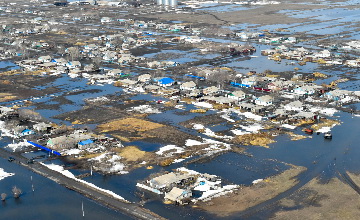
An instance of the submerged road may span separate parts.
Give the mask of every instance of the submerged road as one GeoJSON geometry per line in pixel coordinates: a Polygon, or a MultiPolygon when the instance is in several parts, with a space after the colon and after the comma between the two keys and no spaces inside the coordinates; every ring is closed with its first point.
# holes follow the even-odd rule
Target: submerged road
{"type": "Polygon", "coordinates": [[[154,213],[147,209],[141,207],[134,203],[132,203],[116,198],[111,195],[107,193],[90,186],[77,181],[74,179],[65,176],[60,173],[50,169],[39,163],[27,164],[28,159],[20,155],[15,154],[0,148],[0,156],[7,160],[10,156],[16,159],[11,163],[16,163],[20,164],[36,173],[37,173],[54,181],[59,184],[64,186],[69,189],[73,190],[89,198],[106,206],[136,219],[163,220],[161,219],[166,219],[154,213]]]}

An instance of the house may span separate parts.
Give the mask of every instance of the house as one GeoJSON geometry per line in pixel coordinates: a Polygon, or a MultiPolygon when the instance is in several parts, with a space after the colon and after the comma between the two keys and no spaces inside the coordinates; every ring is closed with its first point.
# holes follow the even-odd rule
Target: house
{"type": "Polygon", "coordinates": [[[58,58],[56,59],[52,59],[51,62],[52,62],[59,66],[65,66],[66,65],[68,61],[66,59],[62,58],[58,58]]]}
{"type": "Polygon", "coordinates": [[[117,53],[113,51],[106,51],[105,53],[104,51],[103,60],[106,61],[114,61],[117,57],[117,53]]]}
{"type": "Polygon", "coordinates": [[[189,174],[185,173],[177,173],[171,172],[154,178],[149,181],[150,186],[156,189],[169,188],[172,186],[179,184],[179,185],[184,183],[186,180],[193,179],[193,176],[189,174]]]}
{"type": "Polygon", "coordinates": [[[94,141],[90,139],[86,139],[88,140],[79,141],[78,144],[78,148],[81,149],[85,149],[93,146],[94,145],[94,141]]]}
{"type": "Polygon", "coordinates": [[[41,132],[49,131],[52,127],[51,124],[43,123],[45,122],[40,122],[40,123],[33,125],[33,129],[36,131],[41,132]]]}
{"type": "Polygon", "coordinates": [[[219,90],[219,88],[214,86],[210,86],[212,87],[208,87],[203,89],[203,93],[206,95],[211,95],[217,93],[219,90]]]}
{"type": "Polygon", "coordinates": [[[227,97],[231,99],[235,99],[236,101],[240,101],[246,98],[246,93],[240,90],[237,90],[229,94],[228,95],[227,97]]]}
{"type": "Polygon", "coordinates": [[[130,54],[121,54],[118,60],[119,63],[123,64],[131,62],[135,60],[135,61],[141,58],[136,58],[136,57],[130,54]]]}
{"type": "Polygon", "coordinates": [[[113,69],[107,72],[108,77],[109,76],[118,76],[122,74],[122,70],[118,69],[113,69]]]}
{"type": "Polygon", "coordinates": [[[291,102],[285,105],[284,108],[285,110],[290,111],[303,111],[304,109],[304,104],[300,101],[296,100],[296,101],[291,102]]]}
{"type": "Polygon", "coordinates": [[[343,99],[348,96],[352,94],[352,92],[351,91],[343,90],[335,89],[337,90],[334,90],[327,92],[323,95],[324,97],[329,99],[332,100],[337,101],[343,99]]]}
{"type": "Polygon", "coordinates": [[[246,87],[251,87],[255,85],[256,85],[257,81],[257,78],[255,77],[250,77],[242,79],[242,85],[244,85],[246,87]]]}
{"type": "Polygon", "coordinates": [[[315,114],[312,112],[306,112],[302,111],[292,116],[292,118],[303,119],[314,119],[316,118],[316,114],[315,114]]]}
{"type": "Polygon", "coordinates": [[[272,96],[268,95],[266,95],[258,97],[254,100],[255,104],[259,105],[268,106],[273,104],[274,98],[272,96]]]}
{"type": "Polygon", "coordinates": [[[161,86],[165,87],[170,86],[172,86],[175,82],[174,80],[168,77],[164,77],[166,78],[163,78],[159,80],[158,81],[158,85],[161,86]]]}
{"type": "Polygon", "coordinates": [[[52,60],[51,56],[40,56],[38,59],[38,61],[43,62],[51,62],[52,60]]]}
{"type": "Polygon", "coordinates": [[[306,85],[304,86],[300,86],[302,87],[295,88],[293,92],[296,94],[301,95],[310,95],[314,94],[317,90],[321,89],[323,87],[316,85],[306,85]]]}
{"type": "Polygon", "coordinates": [[[85,50],[89,51],[98,49],[98,46],[95,44],[88,44],[90,45],[85,45],[84,48],[85,50]]]}
{"type": "Polygon", "coordinates": [[[7,114],[15,111],[13,110],[15,109],[8,107],[4,106],[0,106],[0,114],[7,114]]]}
{"type": "Polygon", "coordinates": [[[67,67],[75,69],[73,68],[80,68],[81,67],[81,63],[78,61],[69,61],[66,65],[67,67]]]}
{"type": "Polygon", "coordinates": [[[145,90],[153,93],[157,93],[162,87],[155,85],[146,85],[144,88],[145,90]]]}
{"type": "Polygon", "coordinates": [[[21,131],[20,136],[25,136],[34,134],[36,133],[32,130],[28,129],[23,129],[25,130],[21,131]]]}
{"type": "Polygon", "coordinates": [[[100,23],[107,23],[112,21],[113,20],[109,17],[102,17],[100,21],[102,22],[100,23]]]}
{"type": "Polygon", "coordinates": [[[49,139],[46,146],[52,149],[64,149],[75,148],[78,144],[80,141],[90,139],[91,137],[91,135],[82,133],[79,133],[75,134],[65,135],[49,139]]]}
{"type": "Polygon", "coordinates": [[[147,82],[151,80],[151,75],[149,74],[143,74],[139,76],[138,77],[138,81],[140,82],[144,82],[142,83],[147,82]]]}
{"type": "Polygon", "coordinates": [[[218,104],[225,105],[227,105],[232,106],[235,102],[235,100],[224,96],[221,96],[217,97],[213,97],[211,100],[218,104]]]}
{"type": "Polygon", "coordinates": [[[125,79],[117,81],[124,87],[134,87],[135,84],[136,86],[137,82],[138,81],[128,79],[125,79]]]}
{"type": "Polygon", "coordinates": [[[191,81],[187,82],[186,82],[180,85],[180,89],[183,90],[192,90],[196,89],[197,86],[195,82],[191,81]]]}
{"type": "Polygon", "coordinates": [[[173,187],[171,191],[165,194],[165,195],[164,199],[169,201],[176,202],[180,203],[181,204],[184,199],[189,198],[192,196],[192,192],[190,190],[182,189],[175,187],[173,187]]]}
{"type": "Polygon", "coordinates": [[[159,66],[160,64],[160,62],[156,61],[149,61],[151,62],[147,62],[147,66],[150,68],[155,68],[159,66]]]}
{"type": "Polygon", "coordinates": [[[275,49],[276,51],[281,52],[285,52],[289,51],[289,48],[288,47],[284,45],[279,45],[281,46],[277,46],[275,49]]]}
{"type": "Polygon", "coordinates": [[[324,51],[320,51],[319,53],[314,54],[316,57],[321,58],[327,58],[331,56],[331,52],[328,50],[322,50],[324,51]]]}
{"type": "Polygon", "coordinates": [[[288,89],[293,86],[294,82],[293,81],[277,80],[272,82],[271,82],[267,85],[268,89],[272,90],[273,91],[278,91],[288,89]]]}
{"type": "Polygon", "coordinates": [[[284,43],[296,43],[297,41],[296,37],[290,37],[286,38],[283,42],[284,43]]]}
{"type": "Polygon", "coordinates": [[[299,47],[301,48],[298,48],[294,51],[296,52],[303,56],[309,54],[310,53],[309,50],[308,50],[303,47],[299,47]]]}
{"type": "Polygon", "coordinates": [[[358,59],[354,60],[347,60],[345,61],[345,65],[352,67],[360,67],[360,60],[358,59]]]}
{"type": "Polygon", "coordinates": [[[250,111],[254,113],[259,113],[264,111],[265,109],[265,107],[263,106],[255,105],[251,103],[239,103],[238,105],[241,110],[250,111]]]}

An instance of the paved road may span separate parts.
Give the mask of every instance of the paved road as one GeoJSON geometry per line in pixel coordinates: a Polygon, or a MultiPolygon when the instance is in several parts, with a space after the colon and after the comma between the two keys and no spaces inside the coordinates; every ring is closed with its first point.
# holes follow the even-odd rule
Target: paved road
{"type": "Polygon", "coordinates": [[[46,177],[65,187],[80,193],[85,196],[98,202],[108,207],[118,211],[136,219],[147,219],[151,220],[166,219],[152,212],[133,203],[123,201],[116,198],[104,192],[98,190],[90,186],[77,181],[71,178],[69,178],[56,171],[52,170],[45,166],[39,163],[27,164],[28,159],[20,155],[12,153],[0,148],[0,156],[6,159],[10,157],[16,158],[12,163],[18,163],[26,167],[34,172],[46,177]]]}

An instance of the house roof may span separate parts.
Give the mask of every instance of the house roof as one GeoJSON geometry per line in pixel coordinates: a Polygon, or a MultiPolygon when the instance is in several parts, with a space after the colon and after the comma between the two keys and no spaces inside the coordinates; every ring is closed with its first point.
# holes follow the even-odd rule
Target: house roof
{"type": "Polygon", "coordinates": [[[186,82],[181,85],[182,87],[191,88],[196,87],[196,83],[192,81],[188,81],[190,82],[186,82]]]}
{"type": "Polygon", "coordinates": [[[24,129],[22,132],[22,133],[31,132],[33,130],[28,129],[24,129]]]}
{"type": "Polygon", "coordinates": [[[269,95],[263,95],[265,96],[261,96],[256,99],[264,102],[266,102],[273,101],[273,97],[269,95]]]}
{"type": "Polygon", "coordinates": [[[175,201],[183,194],[184,190],[181,189],[176,187],[173,187],[171,191],[167,193],[166,194],[164,198],[164,199],[168,200],[175,201]]]}
{"type": "Polygon", "coordinates": [[[83,146],[86,145],[93,143],[94,142],[90,139],[89,139],[82,141],[78,142],[78,144],[83,146]]]}
{"type": "Polygon", "coordinates": [[[170,78],[166,77],[161,79],[158,81],[160,84],[169,84],[174,83],[174,80],[170,78]]]}
{"type": "Polygon", "coordinates": [[[155,178],[151,180],[157,187],[161,188],[171,184],[171,183],[175,183],[184,179],[186,179],[190,177],[191,176],[187,174],[173,173],[169,173],[155,178]]]}
{"type": "Polygon", "coordinates": [[[217,87],[213,86],[205,88],[204,87],[203,91],[205,94],[209,94],[217,92],[219,89],[217,87]]]}
{"type": "Polygon", "coordinates": [[[229,95],[233,94],[232,95],[234,96],[237,97],[243,97],[246,93],[240,90],[237,90],[233,92],[229,95]]]}

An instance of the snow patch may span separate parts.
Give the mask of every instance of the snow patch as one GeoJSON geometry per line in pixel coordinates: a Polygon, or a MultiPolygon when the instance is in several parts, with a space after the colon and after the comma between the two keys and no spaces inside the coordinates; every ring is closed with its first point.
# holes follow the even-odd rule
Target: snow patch
{"type": "Polygon", "coordinates": [[[252,181],[252,184],[256,184],[263,181],[263,179],[259,179],[252,181]]]}
{"type": "Polygon", "coordinates": [[[331,131],[331,127],[323,127],[318,130],[315,132],[326,133],[331,131]]]}
{"type": "Polygon", "coordinates": [[[209,108],[209,109],[213,108],[213,105],[209,103],[205,102],[192,102],[192,104],[198,107],[209,108]]]}
{"type": "Polygon", "coordinates": [[[251,132],[247,132],[239,129],[235,129],[230,131],[236,135],[243,135],[248,134],[251,132]]]}
{"type": "Polygon", "coordinates": [[[15,151],[23,149],[24,147],[33,146],[30,144],[25,140],[24,141],[17,143],[9,144],[5,147],[8,148],[12,149],[15,153],[15,151]]]}
{"type": "Polygon", "coordinates": [[[161,113],[158,109],[154,108],[149,105],[141,105],[139,106],[130,108],[129,112],[130,111],[136,111],[142,113],[150,114],[154,114],[161,113]]]}
{"type": "Polygon", "coordinates": [[[286,128],[291,129],[295,129],[296,127],[297,126],[287,124],[283,124],[280,126],[286,128]]]}
{"type": "Polygon", "coordinates": [[[203,143],[202,142],[190,139],[189,139],[187,140],[186,141],[185,146],[190,147],[191,146],[202,145],[203,143]]]}
{"type": "Polygon", "coordinates": [[[336,108],[331,108],[317,107],[313,107],[309,109],[312,112],[318,112],[325,115],[329,116],[333,116],[338,110],[334,109],[336,108]]]}
{"type": "Polygon", "coordinates": [[[230,116],[225,114],[226,115],[221,115],[220,117],[230,122],[234,123],[236,121],[232,119],[231,120],[230,116]]]}
{"type": "Polygon", "coordinates": [[[54,164],[49,164],[39,163],[49,168],[50,169],[60,173],[67,177],[75,180],[82,183],[87,185],[95,189],[106,193],[117,199],[119,199],[127,202],[127,200],[126,200],[122,197],[109,190],[104,189],[96,186],[96,185],[93,184],[80,179],[78,179],[69,171],[64,169],[62,166],[54,164]]]}
{"type": "Polygon", "coordinates": [[[175,145],[167,145],[165,146],[160,148],[156,153],[156,154],[161,155],[165,154],[164,153],[164,152],[172,150],[176,150],[175,152],[171,152],[170,155],[168,154],[169,156],[175,153],[180,153],[184,152],[184,149],[180,147],[178,147],[175,145]]]}
{"type": "Polygon", "coordinates": [[[71,149],[64,151],[63,154],[66,155],[76,155],[80,154],[81,150],[79,149],[71,149]]]}
{"type": "Polygon", "coordinates": [[[254,133],[258,133],[259,130],[263,129],[262,125],[261,125],[257,123],[254,124],[246,126],[244,125],[239,125],[240,127],[248,132],[254,133]]]}
{"type": "Polygon", "coordinates": [[[5,169],[0,168],[0,180],[5,179],[3,178],[9,177],[15,175],[15,173],[8,173],[3,170],[5,169]]]}

